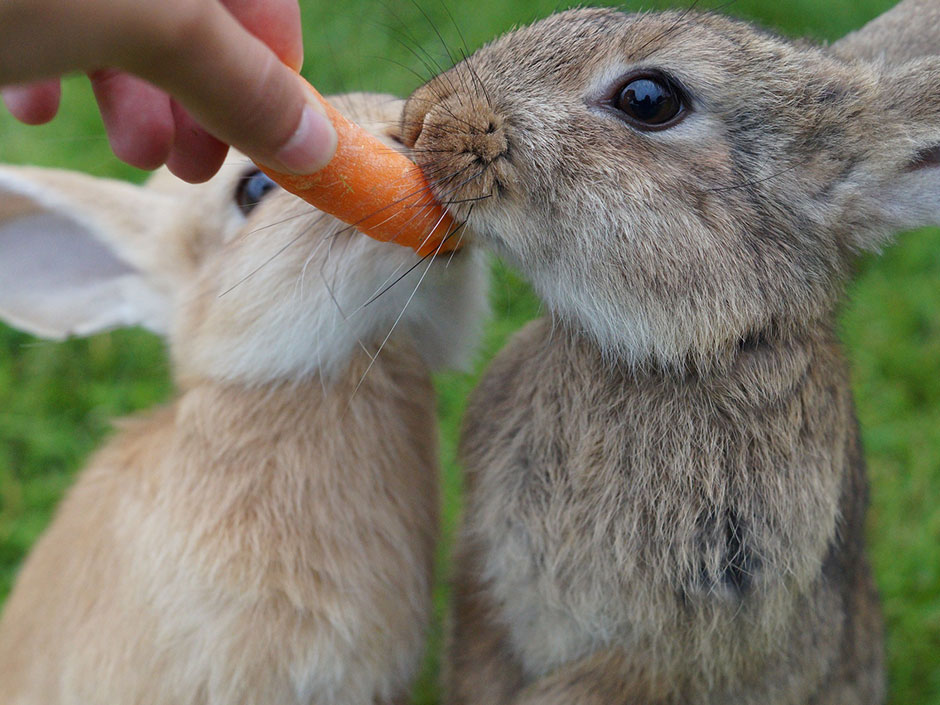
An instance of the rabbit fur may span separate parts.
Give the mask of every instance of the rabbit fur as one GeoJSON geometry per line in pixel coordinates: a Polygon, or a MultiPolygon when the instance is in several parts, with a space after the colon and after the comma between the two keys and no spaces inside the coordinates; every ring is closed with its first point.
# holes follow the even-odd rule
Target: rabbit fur
{"type": "MultiPolygon", "coordinates": [[[[187,185],[162,171],[142,187],[67,172],[0,167],[0,315],[26,330],[53,338],[139,323],[166,336],[179,392],[167,406],[126,421],[86,467],[23,566],[0,620],[0,701],[3,705],[208,703],[354,705],[406,702],[423,651],[438,517],[438,459],[431,368],[466,362],[486,309],[485,267],[475,251],[424,264],[366,306],[375,294],[420,261],[410,249],[370,240],[275,187],[255,205],[235,202],[248,179],[263,178],[249,161],[233,155],[218,176],[202,186],[187,185]]],[[[339,108],[395,149],[402,101],[387,96],[352,94],[335,99],[339,108]]]]}
{"type": "Polygon", "coordinates": [[[529,278],[551,314],[522,330],[492,363],[469,403],[461,445],[467,495],[458,543],[448,685],[454,705],[719,705],[870,705],[884,699],[882,618],[864,547],[866,479],[846,364],[834,333],[834,314],[858,254],[883,247],[896,230],[940,222],[940,58],[931,55],[940,33],[936,2],[911,0],[833,48],[790,41],[741,21],[695,11],[633,14],[598,7],[566,11],[508,33],[418,89],[405,104],[401,131],[417,162],[437,179],[437,195],[468,221],[479,242],[505,257],[529,278]],[[641,129],[618,112],[611,98],[637,76],[667,77],[683,97],[685,115],[665,129],[641,129]]]}

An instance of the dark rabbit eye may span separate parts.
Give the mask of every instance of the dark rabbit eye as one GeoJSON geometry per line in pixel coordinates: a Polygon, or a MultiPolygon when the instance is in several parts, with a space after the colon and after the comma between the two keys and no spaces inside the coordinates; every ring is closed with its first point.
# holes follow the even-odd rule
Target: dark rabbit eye
{"type": "Polygon", "coordinates": [[[684,106],[679,90],[663,77],[652,75],[642,75],[631,78],[620,90],[614,99],[613,106],[629,118],[632,123],[642,129],[664,129],[677,123],[684,112],[684,106]]]}
{"type": "Polygon", "coordinates": [[[259,170],[254,170],[243,175],[238,184],[235,194],[235,202],[245,217],[258,205],[266,194],[278,186],[268,176],[259,170]]]}

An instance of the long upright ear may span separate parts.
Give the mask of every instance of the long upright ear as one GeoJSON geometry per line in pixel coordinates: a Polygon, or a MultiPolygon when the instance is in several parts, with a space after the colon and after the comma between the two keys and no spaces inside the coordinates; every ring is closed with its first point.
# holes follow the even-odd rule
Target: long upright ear
{"type": "Polygon", "coordinates": [[[0,319],[34,334],[59,340],[70,335],[85,335],[120,326],[142,325],[156,332],[165,332],[169,321],[169,288],[158,272],[166,269],[166,243],[160,243],[157,232],[172,210],[170,198],[127,183],[101,179],[70,172],[20,167],[0,167],[0,319]]]}
{"type": "Polygon", "coordinates": [[[833,45],[833,51],[844,58],[857,58],[872,61],[882,61],[889,64],[900,64],[918,58],[940,54],[940,2],[936,0],[904,0],[891,10],[878,17],[859,30],[855,31],[833,45]]]}

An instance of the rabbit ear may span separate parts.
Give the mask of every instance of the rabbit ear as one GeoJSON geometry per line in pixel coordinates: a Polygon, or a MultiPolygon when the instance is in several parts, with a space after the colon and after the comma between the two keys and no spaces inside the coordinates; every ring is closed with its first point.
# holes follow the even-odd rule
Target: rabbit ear
{"type": "Polygon", "coordinates": [[[870,135],[877,142],[870,148],[870,162],[873,168],[860,194],[878,209],[877,217],[893,229],[907,229],[940,224],[940,58],[916,60],[885,71],[880,82],[880,104],[884,106],[884,112],[880,117],[885,128],[882,136],[870,135]]]}
{"type": "Polygon", "coordinates": [[[120,326],[142,325],[158,333],[167,329],[169,313],[169,290],[160,260],[166,256],[155,236],[161,222],[172,209],[167,197],[130,184],[68,172],[30,168],[2,167],[0,171],[0,319],[31,333],[58,340],[71,335],[85,335],[120,326]]]}
{"type": "Polygon", "coordinates": [[[890,231],[940,224],[940,58],[940,3],[936,0],[903,0],[897,6],[831,46],[834,54],[849,61],[861,60],[875,63],[874,69],[881,74],[879,95],[872,103],[884,106],[878,117],[885,129],[883,134],[872,134],[867,138],[878,141],[871,151],[873,170],[866,179],[867,186],[859,191],[866,202],[860,209],[858,235],[860,246],[875,249],[880,246],[885,225],[890,231]]]}
{"type": "Polygon", "coordinates": [[[940,226],[940,139],[935,145],[925,147],[914,153],[902,173],[885,185],[881,198],[884,210],[891,224],[897,229],[912,229],[927,226],[940,226]]]}
{"type": "Polygon", "coordinates": [[[918,59],[903,65],[878,67],[872,72],[865,70],[867,89],[852,96],[852,108],[860,121],[845,120],[846,132],[853,145],[843,173],[845,180],[835,192],[841,192],[846,199],[837,198],[833,203],[842,203],[836,221],[844,227],[852,248],[879,251],[890,236],[899,231],[940,224],[940,57],[918,59]]]}
{"type": "Polygon", "coordinates": [[[874,20],[861,29],[848,35],[833,45],[833,51],[844,58],[852,58],[884,62],[890,64],[900,64],[917,58],[935,55],[940,51],[940,4],[935,0],[904,0],[892,9],[874,20]]]}

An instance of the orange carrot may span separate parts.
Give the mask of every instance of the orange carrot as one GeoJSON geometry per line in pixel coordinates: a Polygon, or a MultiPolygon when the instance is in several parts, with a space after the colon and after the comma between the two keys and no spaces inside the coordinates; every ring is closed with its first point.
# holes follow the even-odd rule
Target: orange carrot
{"type": "Polygon", "coordinates": [[[459,246],[460,236],[454,234],[457,227],[452,217],[436,201],[420,169],[404,155],[392,149],[346,118],[315,91],[338,134],[338,147],[335,155],[325,168],[310,175],[289,175],[258,166],[283,188],[375,239],[410,247],[421,255],[451,251],[459,246]]]}

